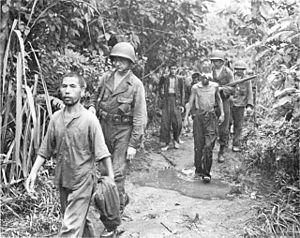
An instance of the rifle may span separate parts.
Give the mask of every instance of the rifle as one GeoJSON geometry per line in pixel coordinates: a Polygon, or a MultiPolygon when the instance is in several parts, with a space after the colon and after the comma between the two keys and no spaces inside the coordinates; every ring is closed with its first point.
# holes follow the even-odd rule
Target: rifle
{"type": "Polygon", "coordinates": [[[225,99],[230,97],[230,94],[234,93],[233,92],[231,88],[226,88],[227,86],[232,87],[236,86],[238,84],[243,83],[252,79],[257,78],[258,75],[255,75],[245,78],[235,81],[231,82],[220,87],[220,93],[222,98],[226,98],[225,99]]]}
{"type": "Polygon", "coordinates": [[[237,85],[238,84],[243,83],[247,81],[251,80],[255,78],[257,78],[258,75],[255,75],[245,78],[235,81],[229,83],[224,85],[224,86],[228,86],[233,87],[237,85]]]}

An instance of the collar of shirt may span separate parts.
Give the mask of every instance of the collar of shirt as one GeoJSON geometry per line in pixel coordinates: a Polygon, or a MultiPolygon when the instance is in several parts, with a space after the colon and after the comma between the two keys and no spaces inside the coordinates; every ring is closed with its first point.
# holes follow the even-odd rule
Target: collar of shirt
{"type": "MultiPolygon", "coordinates": [[[[74,113],[70,119],[65,125],[68,126],[74,119],[79,118],[82,114],[82,112],[84,108],[80,103],[79,108],[79,110],[74,113]]],[[[61,116],[64,123],[65,119],[64,121],[65,118],[65,109],[66,111],[65,107],[62,111],[61,116]]]]}
{"type": "Polygon", "coordinates": [[[133,80],[131,76],[132,75],[132,71],[130,70],[121,81],[119,85],[114,89],[114,75],[116,71],[114,71],[107,75],[107,79],[106,77],[104,84],[105,82],[105,87],[111,91],[111,92],[118,91],[119,91],[118,89],[123,86],[127,84],[133,85],[133,80]]]}

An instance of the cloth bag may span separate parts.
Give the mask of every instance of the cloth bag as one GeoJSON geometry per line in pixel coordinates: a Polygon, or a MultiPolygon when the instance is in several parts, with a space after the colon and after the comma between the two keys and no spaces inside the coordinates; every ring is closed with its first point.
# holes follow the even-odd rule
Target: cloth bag
{"type": "Polygon", "coordinates": [[[110,231],[114,230],[121,224],[120,209],[120,201],[118,192],[116,184],[111,182],[110,181],[107,176],[103,176],[98,179],[98,181],[96,184],[94,193],[92,198],[96,208],[99,211],[100,215],[100,219],[104,225],[107,230],[110,231]]]}

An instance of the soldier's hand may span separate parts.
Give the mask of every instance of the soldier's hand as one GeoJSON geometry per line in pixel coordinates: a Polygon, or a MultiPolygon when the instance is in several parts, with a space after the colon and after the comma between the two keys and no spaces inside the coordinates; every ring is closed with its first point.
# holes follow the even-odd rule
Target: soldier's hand
{"type": "Polygon", "coordinates": [[[233,87],[227,86],[223,85],[225,86],[219,87],[220,92],[224,95],[225,99],[226,98],[233,94],[234,94],[235,90],[235,88],[233,87]]]}
{"type": "Polygon", "coordinates": [[[219,117],[219,125],[223,123],[224,119],[224,114],[222,113],[219,117]]]}
{"type": "Polygon", "coordinates": [[[127,150],[127,160],[131,161],[133,158],[134,160],[134,158],[136,154],[136,149],[132,147],[129,146],[127,150]]]}
{"type": "Polygon", "coordinates": [[[61,109],[65,106],[64,105],[63,101],[55,97],[53,97],[51,102],[52,102],[53,105],[61,109]]]}
{"type": "Polygon", "coordinates": [[[91,108],[90,106],[88,110],[92,112],[94,114],[96,114],[96,110],[92,105],[91,108]]]}

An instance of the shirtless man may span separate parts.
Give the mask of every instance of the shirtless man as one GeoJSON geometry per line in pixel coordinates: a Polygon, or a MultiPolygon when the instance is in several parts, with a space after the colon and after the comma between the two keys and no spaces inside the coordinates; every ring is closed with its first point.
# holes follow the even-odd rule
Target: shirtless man
{"type": "Polygon", "coordinates": [[[200,82],[194,85],[191,90],[191,95],[189,101],[186,106],[186,111],[184,121],[183,123],[186,127],[188,123],[188,116],[193,106],[196,110],[193,123],[194,151],[195,178],[200,177],[204,183],[209,183],[211,179],[210,170],[211,170],[212,162],[213,150],[217,136],[217,130],[218,124],[221,124],[224,120],[224,114],[222,100],[219,92],[219,88],[217,83],[209,81],[209,77],[203,74],[200,78],[200,82]],[[220,116],[218,120],[214,108],[216,101],[220,110],[220,116]]]}

